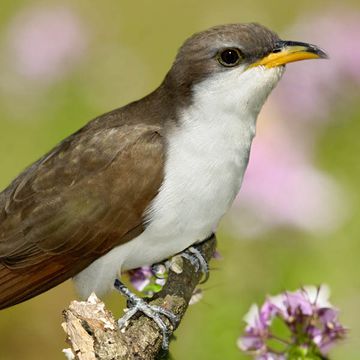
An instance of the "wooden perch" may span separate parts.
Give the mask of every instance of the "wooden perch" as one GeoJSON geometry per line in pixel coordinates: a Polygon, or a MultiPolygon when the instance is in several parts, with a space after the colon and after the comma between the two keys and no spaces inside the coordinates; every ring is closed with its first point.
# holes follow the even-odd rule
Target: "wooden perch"
{"type": "MultiPolygon", "coordinates": [[[[123,359],[130,360],[135,359],[147,360],[159,358],[161,354],[162,334],[154,321],[142,315],[129,321],[128,326],[120,331],[116,321],[111,312],[106,309],[104,304],[93,293],[86,302],[73,301],[63,314],[65,321],[62,325],[67,335],[67,341],[72,349],[64,351],[68,359],[85,360],[118,360],[123,359]]],[[[181,273],[177,273],[169,269],[168,279],[162,290],[151,299],[150,304],[158,305],[171,311],[181,319],[185,313],[192,295],[202,276],[202,272],[196,272],[193,266],[189,261],[184,259],[181,273]]],[[[197,246],[208,263],[214,254],[217,239],[214,236],[197,246]]],[[[171,324],[165,317],[167,325],[171,324]]]]}

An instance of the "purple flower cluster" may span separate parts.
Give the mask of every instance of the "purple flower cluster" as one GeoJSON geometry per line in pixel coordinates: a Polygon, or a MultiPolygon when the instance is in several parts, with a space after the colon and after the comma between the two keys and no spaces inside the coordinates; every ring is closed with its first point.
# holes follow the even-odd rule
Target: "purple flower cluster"
{"type": "Polygon", "coordinates": [[[130,282],[134,288],[138,291],[143,293],[147,296],[151,296],[155,293],[161,290],[166,281],[167,275],[167,268],[163,265],[159,265],[155,266],[145,266],[127,271],[127,273],[130,282]]]}
{"type": "Polygon", "coordinates": [[[260,309],[254,304],[244,319],[247,324],[244,335],[238,339],[238,345],[241,350],[254,355],[256,360],[274,360],[291,359],[290,354],[296,354],[300,359],[300,353],[310,359],[324,359],[330,348],[340,339],[344,338],[347,330],[338,322],[338,311],[328,302],[329,290],[327,286],[322,285],[321,287],[307,286],[293,292],[285,292],[281,294],[267,299],[260,309]],[[284,324],[289,335],[285,337],[280,336],[274,332],[273,322],[277,318],[284,324]]]}
{"type": "Polygon", "coordinates": [[[151,267],[147,266],[143,266],[145,267],[142,267],[130,270],[127,273],[129,277],[129,280],[136,290],[140,291],[140,292],[144,290],[146,286],[150,284],[153,273],[151,267]]]}

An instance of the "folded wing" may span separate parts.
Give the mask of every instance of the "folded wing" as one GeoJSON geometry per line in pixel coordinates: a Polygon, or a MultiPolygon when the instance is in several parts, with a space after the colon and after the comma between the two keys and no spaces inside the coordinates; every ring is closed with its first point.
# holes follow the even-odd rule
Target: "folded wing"
{"type": "Polygon", "coordinates": [[[164,144],[160,129],[157,125],[145,124],[134,124],[95,128],[87,127],[63,141],[56,148],[26,170],[6,189],[0,195],[0,308],[11,306],[43,292],[73,276],[109,250],[132,239],[143,231],[143,215],[152,200],[156,195],[163,179],[164,153],[164,144]]]}

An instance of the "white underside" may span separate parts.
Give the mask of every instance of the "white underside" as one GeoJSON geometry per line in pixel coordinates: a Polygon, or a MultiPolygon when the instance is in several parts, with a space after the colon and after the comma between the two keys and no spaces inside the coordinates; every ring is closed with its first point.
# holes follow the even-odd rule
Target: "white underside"
{"type": "Polygon", "coordinates": [[[256,118],[267,97],[280,78],[283,72],[282,68],[265,69],[258,67],[241,73],[238,68],[219,74],[195,86],[193,104],[182,113],[180,124],[168,137],[168,149],[165,167],[165,178],[158,195],[151,204],[147,215],[148,225],[141,235],[127,243],[117,247],[93,263],[74,278],[81,297],[86,297],[93,291],[100,296],[111,289],[115,278],[121,271],[155,263],[184,250],[192,244],[209,236],[231,205],[240,188],[247,163],[252,140],[255,134],[256,118]]]}

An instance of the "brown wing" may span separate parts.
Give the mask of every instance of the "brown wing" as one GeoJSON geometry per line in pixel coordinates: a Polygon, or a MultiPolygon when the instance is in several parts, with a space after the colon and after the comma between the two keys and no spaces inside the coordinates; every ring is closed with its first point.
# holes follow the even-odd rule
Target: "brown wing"
{"type": "Polygon", "coordinates": [[[115,246],[130,240],[143,231],[143,213],[156,194],[163,178],[163,140],[158,126],[146,124],[135,124],[106,128],[86,129],[75,134],[65,140],[56,148],[20,175],[0,196],[0,308],[10,306],[34,296],[73,276],[87,266],[94,260],[115,246]]]}

